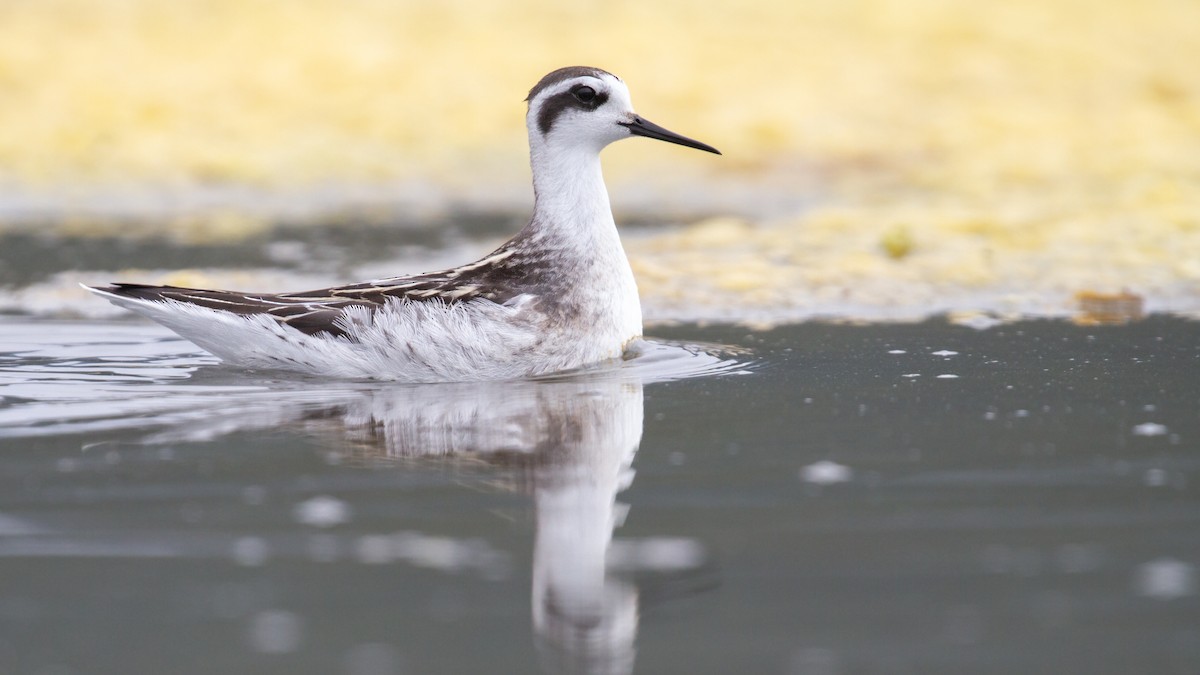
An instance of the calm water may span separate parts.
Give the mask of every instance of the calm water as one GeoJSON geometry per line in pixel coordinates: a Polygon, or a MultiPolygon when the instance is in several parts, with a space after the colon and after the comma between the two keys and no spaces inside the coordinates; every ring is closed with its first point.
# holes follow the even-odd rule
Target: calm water
{"type": "Polygon", "coordinates": [[[651,344],[622,367],[540,382],[430,386],[329,382],[225,368],[159,328],[140,323],[60,323],[0,319],[0,672],[5,673],[723,673],[1198,673],[1200,658],[1200,324],[1158,317],[1120,328],[1032,321],[979,331],[940,323],[877,326],[798,325],[760,333],[740,328],[683,326],[656,331],[664,339],[738,349],[651,344]]]}

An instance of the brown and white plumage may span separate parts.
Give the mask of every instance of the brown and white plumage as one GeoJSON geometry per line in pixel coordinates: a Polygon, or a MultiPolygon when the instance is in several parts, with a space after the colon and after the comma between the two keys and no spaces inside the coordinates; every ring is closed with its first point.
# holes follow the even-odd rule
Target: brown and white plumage
{"type": "Polygon", "coordinates": [[[88,289],[117,299],[184,303],[242,316],[262,314],[310,336],[346,337],[347,332],[339,320],[348,308],[359,307],[374,310],[382,309],[390,302],[416,302],[439,303],[447,306],[482,298],[502,305],[520,294],[517,289],[530,285],[541,266],[518,255],[510,243],[480,260],[457,268],[439,272],[389,278],[315,290],[273,294],[122,283],[88,289]]]}
{"type": "Polygon", "coordinates": [[[292,369],[325,376],[388,379],[417,382],[510,379],[572,369],[620,356],[626,344],[641,334],[641,317],[636,285],[614,224],[600,168],[599,151],[612,142],[636,134],[717,153],[714,148],[668,131],[634,114],[624,82],[611,74],[595,68],[571,67],[549,73],[530,91],[527,118],[535,194],[534,216],[526,227],[497,250],[475,262],[452,269],[303,292],[256,293],[119,283],[89,290],[163,324],[228,362],[247,366],[292,369]]]}

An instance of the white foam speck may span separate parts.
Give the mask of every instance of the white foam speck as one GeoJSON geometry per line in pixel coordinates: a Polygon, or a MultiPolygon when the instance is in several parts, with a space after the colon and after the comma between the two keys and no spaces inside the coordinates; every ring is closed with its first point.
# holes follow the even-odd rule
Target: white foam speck
{"type": "Polygon", "coordinates": [[[449,571],[455,571],[470,563],[470,552],[456,540],[448,537],[420,535],[399,540],[398,551],[413,564],[417,566],[449,571]]]}
{"type": "Polygon", "coordinates": [[[1195,567],[1191,563],[1169,558],[1162,558],[1141,564],[1137,569],[1135,575],[1135,588],[1140,595],[1166,600],[1174,599],[1195,594],[1197,589],[1195,567]]]}
{"type": "Polygon", "coordinates": [[[1133,426],[1132,433],[1137,436],[1157,436],[1168,434],[1168,429],[1165,425],[1151,422],[1148,422],[1133,426]]]}
{"type": "Polygon", "coordinates": [[[297,522],[317,527],[330,527],[347,522],[350,517],[350,507],[344,502],[331,496],[316,496],[296,505],[293,510],[293,515],[297,522]]]}
{"type": "Polygon", "coordinates": [[[806,482],[818,484],[832,484],[850,481],[853,474],[852,468],[830,461],[824,460],[803,467],[800,472],[801,479],[806,482]]]}
{"type": "Polygon", "coordinates": [[[256,506],[264,503],[266,499],[267,495],[266,489],[262,486],[258,485],[248,485],[242,489],[242,501],[248,505],[256,506]]]}
{"type": "Polygon", "coordinates": [[[248,639],[251,647],[257,652],[267,654],[283,654],[293,652],[300,646],[303,630],[303,620],[295,613],[283,610],[266,610],[257,613],[251,618],[248,633],[248,639]]]}
{"type": "Polygon", "coordinates": [[[906,354],[907,352],[906,350],[898,349],[893,349],[895,350],[890,350],[886,353],[897,355],[906,354]]]}
{"type": "Polygon", "coordinates": [[[1169,477],[1166,470],[1159,468],[1152,468],[1145,471],[1143,477],[1143,481],[1147,486],[1156,487],[1167,485],[1169,477]]]}
{"type": "Polygon", "coordinates": [[[901,377],[908,378],[916,378],[921,376],[921,374],[919,373],[911,373],[907,374],[902,374],[901,377]]]}
{"type": "Polygon", "coordinates": [[[937,356],[946,357],[950,357],[958,355],[957,351],[946,350],[944,349],[938,351],[932,352],[932,355],[937,356]]]}
{"type": "Polygon", "coordinates": [[[238,539],[234,545],[232,553],[234,561],[239,565],[248,566],[260,566],[266,562],[270,553],[269,546],[265,540],[259,537],[247,536],[238,539]]]}
{"type": "Polygon", "coordinates": [[[956,374],[940,374],[935,377],[938,379],[957,379],[960,377],[956,374]]]}
{"type": "Polygon", "coordinates": [[[610,568],[625,570],[676,571],[696,568],[702,565],[706,557],[703,546],[691,538],[652,537],[640,540],[618,539],[613,541],[606,556],[606,562],[610,568]]]}

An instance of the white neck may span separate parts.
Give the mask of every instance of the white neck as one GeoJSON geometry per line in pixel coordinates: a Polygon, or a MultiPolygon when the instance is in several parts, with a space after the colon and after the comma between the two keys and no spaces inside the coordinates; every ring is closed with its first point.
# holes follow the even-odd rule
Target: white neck
{"type": "Polygon", "coordinates": [[[531,162],[535,195],[534,216],[524,232],[526,242],[552,255],[577,282],[571,292],[577,300],[599,311],[612,338],[623,342],[642,333],[641,312],[636,283],[614,221],[601,169],[599,154],[601,147],[551,145],[531,128],[531,162]]]}
{"type": "Polygon", "coordinates": [[[624,258],[612,213],[607,190],[603,178],[598,149],[589,147],[550,145],[540,138],[531,139],[531,163],[535,196],[534,215],[531,226],[537,230],[536,234],[546,245],[556,248],[577,249],[592,256],[610,253],[613,246],[620,251],[620,257],[624,258]]]}

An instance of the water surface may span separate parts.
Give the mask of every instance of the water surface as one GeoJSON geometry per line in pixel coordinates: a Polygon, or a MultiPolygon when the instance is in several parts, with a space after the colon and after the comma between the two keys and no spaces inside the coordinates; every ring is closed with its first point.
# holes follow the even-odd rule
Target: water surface
{"type": "Polygon", "coordinates": [[[619,367],[534,382],[408,386],[365,382],[336,382],[228,368],[148,324],[4,320],[0,330],[0,673],[121,673],[743,672],[784,673],[1194,672],[1200,660],[1200,499],[1200,331],[1194,322],[1156,317],[1124,327],[1082,327],[1056,322],[1027,322],[978,331],[941,322],[864,326],[809,323],[766,331],[685,325],[656,331],[670,340],[737,346],[733,351],[656,342],[619,367]]]}

